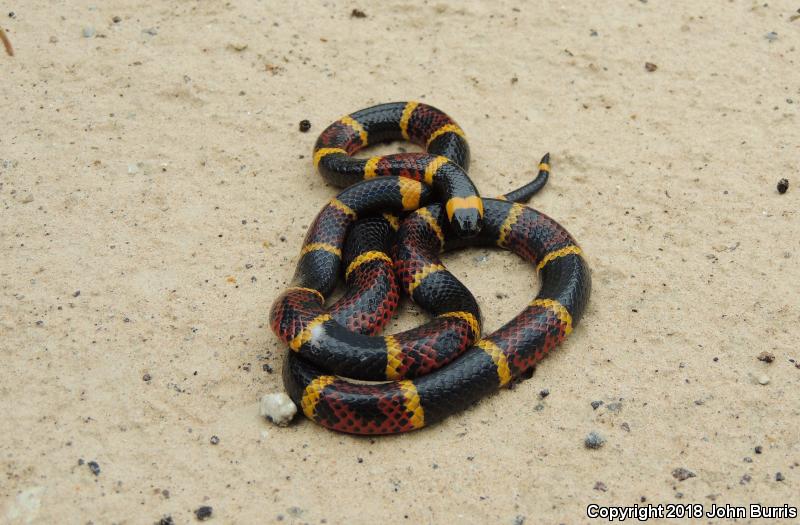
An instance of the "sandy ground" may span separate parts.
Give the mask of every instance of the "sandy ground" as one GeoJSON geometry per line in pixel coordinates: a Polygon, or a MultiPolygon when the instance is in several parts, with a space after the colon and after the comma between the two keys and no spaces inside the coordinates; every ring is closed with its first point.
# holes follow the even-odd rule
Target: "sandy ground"
{"type": "MultiPolygon", "coordinates": [[[[671,503],[800,505],[800,291],[800,49],[797,1],[667,2],[656,1],[590,2],[348,2],[54,1],[6,2],[0,20],[16,49],[16,57],[0,56],[0,237],[3,255],[0,261],[0,523],[153,523],[166,516],[187,524],[201,505],[213,506],[213,523],[587,523],[587,504],[671,503]],[[283,430],[258,417],[257,400],[264,393],[280,391],[283,348],[265,325],[269,305],[290,279],[303,234],[316,211],[336,192],[315,174],[309,157],[316,135],[333,119],[374,103],[410,99],[431,103],[450,113],[468,133],[474,160],[470,173],[485,195],[497,194],[529,180],[542,153],[551,151],[554,176],[532,205],[559,220],[581,242],[593,270],[594,290],[585,319],[567,342],[529,380],[431,428],[404,436],[368,439],[336,434],[301,419],[283,430]],[[584,448],[584,438],[593,430],[607,440],[597,451],[584,448]],[[696,475],[680,482],[672,473],[682,467],[696,475]],[[775,188],[782,176],[792,184],[783,196],[775,188]],[[301,118],[313,122],[308,134],[297,131],[301,118]],[[757,360],[762,351],[775,354],[770,364],[757,360]]],[[[470,250],[445,259],[480,300],[487,331],[499,327],[537,293],[531,269],[506,252],[470,250]]],[[[407,310],[394,327],[411,326],[424,318],[407,310]]]]}

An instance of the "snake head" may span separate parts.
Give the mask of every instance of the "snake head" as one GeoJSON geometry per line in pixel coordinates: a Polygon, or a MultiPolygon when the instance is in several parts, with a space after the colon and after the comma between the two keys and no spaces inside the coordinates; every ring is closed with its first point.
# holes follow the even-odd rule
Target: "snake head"
{"type": "Polygon", "coordinates": [[[476,236],[481,230],[483,226],[483,203],[480,197],[476,196],[472,196],[464,198],[456,197],[449,199],[446,205],[447,216],[452,230],[458,238],[467,238],[476,236]]]}
{"type": "Polygon", "coordinates": [[[481,213],[476,209],[462,209],[455,212],[450,222],[451,227],[453,231],[458,238],[470,238],[476,236],[481,230],[483,226],[483,218],[481,213]]]}

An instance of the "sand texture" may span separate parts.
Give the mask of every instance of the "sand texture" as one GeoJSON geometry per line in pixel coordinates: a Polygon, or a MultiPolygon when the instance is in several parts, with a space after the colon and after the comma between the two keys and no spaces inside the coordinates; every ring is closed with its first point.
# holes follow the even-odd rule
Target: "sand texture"
{"type": "MultiPolygon", "coordinates": [[[[177,524],[196,522],[195,509],[211,506],[211,523],[601,524],[586,517],[587,504],[631,505],[635,503],[800,504],[800,120],[800,3],[786,0],[754,1],[485,2],[425,1],[354,2],[29,0],[4,4],[0,19],[17,55],[0,55],[0,360],[0,523],[152,524],[169,515],[177,524]],[[257,415],[261,395],[281,391],[282,348],[266,323],[269,307],[291,278],[303,235],[317,211],[337,192],[314,172],[310,154],[318,133],[338,117],[374,103],[418,99],[447,111],[466,132],[474,156],[470,174],[484,195],[496,195],[531,180],[541,154],[552,153],[553,177],[531,205],[561,222],[582,245],[594,275],[591,302],[578,329],[528,380],[430,428],[404,436],[369,439],[332,433],[300,417],[289,428],[278,428],[257,415]],[[583,446],[590,431],[606,440],[598,450],[583,446]],[[784,176],[791,184],[785,195],[775,189],[784,176]],[[308,134],[297,130],[301,119],[312,121],[308,134]],[[775,356],[770,364],[757,358],[763,351],[775,356]]],[[[482,307],[486,333],[499,327],[533,298],[538,286],[531,268],[505,251],[471,249],[445,257],[450,269],[470,287],[482,307]]],[[[407,302],[391,330],[414,326],[426,317],[407,302]]],[[[397,143],[370,151],[398,151],[397,143]]]]}

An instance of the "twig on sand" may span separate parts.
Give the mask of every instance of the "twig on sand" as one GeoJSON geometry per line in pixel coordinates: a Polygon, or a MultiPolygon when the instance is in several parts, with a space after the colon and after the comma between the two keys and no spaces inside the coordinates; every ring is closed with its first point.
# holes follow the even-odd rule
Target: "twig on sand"
{"type": "Polygon", "coordinates": [[[8,55],[14,57],[14,51],[11,43],[6,34],[2,28],[0,28],[0,40],[2,40],[3,44],[8,55]]]}

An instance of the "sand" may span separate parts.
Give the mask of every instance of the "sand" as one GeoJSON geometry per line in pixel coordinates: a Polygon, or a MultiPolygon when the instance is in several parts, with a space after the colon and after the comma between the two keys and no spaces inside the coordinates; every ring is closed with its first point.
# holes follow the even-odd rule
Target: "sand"
{"type": "MultiPolygon", "coordinates": [[[[535,2],[325,2],[50,2],[35,0],[6,4],[1,20],[17,56],[0,56],[3,125],[0,129],[0,402],[0,523],[153,523],[166,516],[187,524],[200,506],[211,506],[216,523],[587,523],[586,506],[672,503],[800,505],[800,331],[800,219],[800,23],[797,2],[535,2]],[[281,391],[282,347],[266,325],[268,308],[291,277],[304,232],[318,209],[337,192],[314,173],[310,155],[317,133],[346,113],[377,103],[411,99],[437,105],[455,118],[467,133],[474,160],[469,174],[485,195],[495,195],[530,180],[542,153],[552,153],[553,178],[532,205],[560,221],[582,244],[593,272],[594,290],[584,320],[564,345],[539,366],[533,378],[433,427],[408,435],[370,439],[336,434],[300,418],[290,428],[278,428],[257,416],[260,395],[281,391]],[[606,440],[598,450],[583,446],[590,431],[606,440]],[[775,190],[783,176],[791,181],[787,194],[775,190]],[[310,133],[298,132],[300,119],[312,121],[310,133]],[[772,364],[756,359],[762,351],[775,355],[772,364]]],[[[501,326],[537,293],[533,271],[512,255],[487,249],[447,255],[446,263],[473,290],[483,310],[487,332],[501,326]]],[[[425,317],[409,305],[392,329],[415,325],[425,317]]]]}

